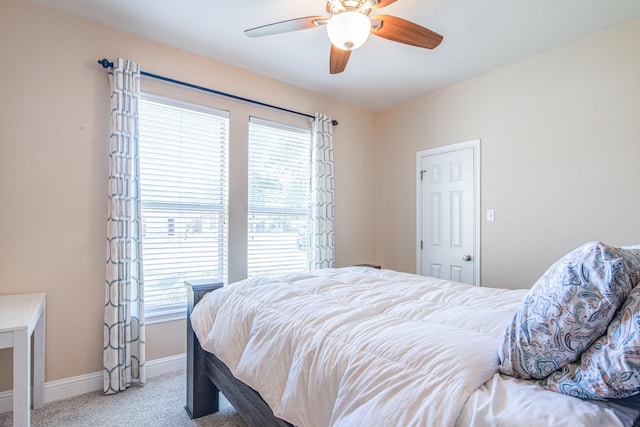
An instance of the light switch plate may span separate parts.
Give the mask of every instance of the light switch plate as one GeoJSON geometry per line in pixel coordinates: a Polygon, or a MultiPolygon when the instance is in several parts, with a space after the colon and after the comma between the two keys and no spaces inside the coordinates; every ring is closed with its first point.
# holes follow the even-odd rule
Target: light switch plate
{"type": "Polygon", "coordinates": [[[486,217],[488,222],[494,222],[495,220],[495,213],[494,209],[487,209],[486,213],[486,217]]]}

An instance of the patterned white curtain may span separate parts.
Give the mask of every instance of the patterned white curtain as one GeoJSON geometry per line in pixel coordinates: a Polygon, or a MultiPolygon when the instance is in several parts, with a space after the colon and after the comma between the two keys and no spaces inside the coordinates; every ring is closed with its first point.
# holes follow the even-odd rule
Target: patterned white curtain
{"type": "Polygon", "coordinates": [[[138,117],[140,73],[139,64],[118,58],[109,74],[111,89],[110,171],[108,181],[107,258],[106,266],[103,376],[105,394],[112,394],[124,390],[135,380],[142,385],[145,381],[145,327],[144,323],[141,216],[139,184],[138,117]]]}
{"type": "Polygon", "coordinates": [[[311,126],[312,158],[311,209],[310,234],[308,250],[309,270],[335,267],[334,230],[334,186],[333,163],[333,128],[332,119],[325,115],[316,113],[311,126]]]}

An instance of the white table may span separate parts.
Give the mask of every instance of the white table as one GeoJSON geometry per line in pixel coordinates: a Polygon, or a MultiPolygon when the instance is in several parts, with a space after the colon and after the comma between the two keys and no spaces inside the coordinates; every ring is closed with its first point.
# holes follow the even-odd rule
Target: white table
{"type": "Polygon", "coordinates": [[[13,347],[13,419],[14,426],[26,427],[30,425],[30,396],[31,352],[31,339],[32,333],[34,338],[33,353],[34,357],[33,372],[33,408],[41,408],[44,400],[45,334],[45,319],[46,293],[29,293],[28,294],[0,295],[0,349],[13,347]]]}

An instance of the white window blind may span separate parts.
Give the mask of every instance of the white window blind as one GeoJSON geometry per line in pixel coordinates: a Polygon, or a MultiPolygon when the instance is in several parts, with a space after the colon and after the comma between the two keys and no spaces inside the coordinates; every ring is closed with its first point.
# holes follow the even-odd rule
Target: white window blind
{"type": "Polygon", "coordinates": [[[251,117],[249,126],[248,197],[248,276],[270,275],[307,270],[307,224],[309,216],[310,188],[310,130],[251,117]]]}
{"type": "Polygon", "coordinates": [[[184,281],[189,279],[216,278],[226,281],[227,264],[228,166],[229,117],[227,112],[211,108],[144,94],[141,100],[139,119],[141,192],[143,228],[143,254],[146,318],[164,318],[186,313],[186,295],[184,281]]]}

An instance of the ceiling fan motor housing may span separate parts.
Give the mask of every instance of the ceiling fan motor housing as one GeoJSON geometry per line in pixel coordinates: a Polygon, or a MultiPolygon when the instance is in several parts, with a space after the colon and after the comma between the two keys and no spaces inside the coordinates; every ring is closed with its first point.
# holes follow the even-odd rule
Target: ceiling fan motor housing
{"type": "Polygon", "coordinates": [[[378,5],[378,0],[328,0],[327,2],[326,9],[329,14],[336,15],[348,11],[358,12],[368,16],[372,10],[378,5]]]}

